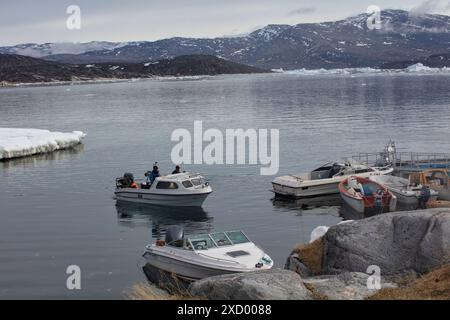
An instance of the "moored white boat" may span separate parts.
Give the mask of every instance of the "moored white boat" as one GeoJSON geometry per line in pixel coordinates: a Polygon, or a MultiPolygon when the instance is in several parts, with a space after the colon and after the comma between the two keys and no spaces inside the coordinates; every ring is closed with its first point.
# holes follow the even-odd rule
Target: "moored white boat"
{"type": "Polygon", "coordinates": [[[241,231],[218,232],[209,234],[185,236],[182,228],[170,227],[167,231],[165,241],[157,240],[155,244],[148,245],[143,255],[146,263],[143,269],[150,281],[158,283],[164,275],[170,275],[177,279],[189,282],[208,277],[224,274],[246,272],[269,269],[273,267],[273,260],[261,249],[248,239],[248,237],[241,231]]]}
{"type": "Polygon", "coordinates": [[[118,201],[124,201],[157,205],[164,206],[197,207],[201,206],[208,196],[212,191],[211,187],[200,174],[181,173],[158,177],[151,185],[144,182],[140,183],[136,182],[132,174],[125,174],[123,178],[116,179],[116,185],[115,196],[118,201]]]}
{"type": "MultiPolygon", "coordinates": [[[[419,205],[419,199],[421,196],[422,189],[422,185],[412,184],[411,185],[410,180],[403,178],[395,176],[371,176],[370,179],[386,187],[397,197],[397,201],[400,206],[416,209],[419,205]]],[[[439,194],[436,190],[430,189],[430,196],[429,201],[433,201],[437,200],[439,194]]]]}
{"type": "Polygon", "coordinates": [[[276,195],[296,198],[320,196],[339,193],[338,184],[345,179],[351,176],[367,177],[375,175],[386,175],[393,172],[393,168],[379,168],[371,167],[349,160],[339,163],[328,163],[310,172],[301,174],[278,177],[272,181],[273,191],[276,195]]]}

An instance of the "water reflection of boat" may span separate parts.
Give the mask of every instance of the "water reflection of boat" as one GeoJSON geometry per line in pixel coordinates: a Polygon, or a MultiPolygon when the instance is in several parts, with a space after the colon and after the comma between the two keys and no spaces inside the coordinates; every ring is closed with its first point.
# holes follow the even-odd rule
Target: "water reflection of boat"
{"type": "Polygon", "coordinates": [[[337,207],[341,205],[341,199],[339,194],[335,194],[331,195],[317,197],[309,198],[292,199],[294,198],[276,196],[276,197],[272,199],[273,205],[278,208],[284,209],[295,210],[309,210],[317,208],[330,207],[337,207]]]}
{"type": "Polygon", "coordinates": [[[212,228],[212,218],[200,207],[188,207],[184,208],[170,207],[166,207],[118,201],[116,204],[119,224],[133,228],[141,226],[151,226],[152,230],[152,234],[154,238],[159,238],[163,237],[167,228],[172,225],[176,225],[183,226],[187,234],[202,232],[209,232],[212,228]]]}

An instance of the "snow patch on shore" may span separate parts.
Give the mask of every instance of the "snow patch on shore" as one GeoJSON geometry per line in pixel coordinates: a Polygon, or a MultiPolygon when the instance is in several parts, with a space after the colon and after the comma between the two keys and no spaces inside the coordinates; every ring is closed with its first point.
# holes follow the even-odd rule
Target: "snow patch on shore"
{"type": "Polygon", "coordinates": [[[52,132],[48,130],[34,129],[10,128],[0,128],[0,160],[8,159],[55,151],[72,147],[81,143],[86,134],[80,131],[74,131],[70,133],[56,132],[52,132]]]}

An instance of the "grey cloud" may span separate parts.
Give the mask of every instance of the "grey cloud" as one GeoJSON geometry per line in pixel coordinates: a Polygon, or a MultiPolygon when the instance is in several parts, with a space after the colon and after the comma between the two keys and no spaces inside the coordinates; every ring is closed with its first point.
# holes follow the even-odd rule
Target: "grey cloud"
{"type": "Polygon", "coordinates": [[[450,9],[450,1],[446,0],[427,0],[422,3],[416,7],[411,10],[411,12],[415,14],[436,13],[446,14],[450,9]]]}
{"type": "Polygon", "coordinates": [[[315,7],[302,7],[297,9],[296,9],[289,12],[288,15],[292,16],[293,15],[304,15],[316,12],[317,10],[317,8],[315,7]]]}

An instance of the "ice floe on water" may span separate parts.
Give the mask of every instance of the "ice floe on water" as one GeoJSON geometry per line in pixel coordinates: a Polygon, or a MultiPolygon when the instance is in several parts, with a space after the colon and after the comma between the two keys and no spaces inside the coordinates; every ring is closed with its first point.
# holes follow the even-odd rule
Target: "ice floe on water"
{"type": "Polygon", "coordinates": [[[6,128],[0,128],[0,160],[8,159],[38,154],[45,153],[68,148],[75,146],[81,143],[86,134],[80,131],[75,131],[67,133],[61,132],[52,132],[48,130],[36,129],[6,128]]]}
{"type": "MultiPolygon", "coordinates": [[[[325,235],[328,231],[331,228],[328,226],[319,226],[315,228],[314,228],[311,233],[310,236],[310,243],[311,243],[319,239],[325,235]]],[[[336,225],[339,225],[349,223],[354,221],[352,220],[345,220],[340,222],[336,225]]]]}
{"type": "Polygon", "coordinates": [[[443,68],[432,68],[425,66],[421,63],[417,63],[408,67],[404,69],[387,69],[365,68],[354,68],[332,69],[301,69],[293,70],[273,69],[272,71],[285,74],[298,75],[308,75],[312,76],[319,75],[338,75],[379,74],[381,75],[390,74],[450,74],[450,68],[445,67],[443,68]]]}

